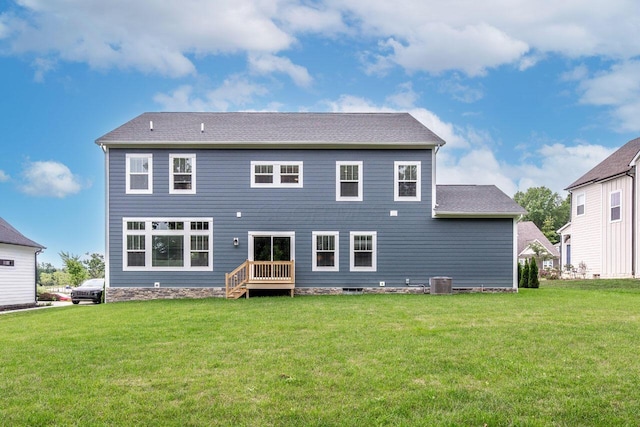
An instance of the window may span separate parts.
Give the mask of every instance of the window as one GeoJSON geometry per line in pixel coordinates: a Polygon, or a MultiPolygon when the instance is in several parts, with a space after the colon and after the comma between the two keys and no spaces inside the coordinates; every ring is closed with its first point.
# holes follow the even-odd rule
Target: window
{"type": "Polygon", "coordinates": [[[395,176],[394,183],[394,201],[421,201],[421,161],[396,161],[394,164],[394,172],[395,176]]]}
{"type": "Polygon", "coordinates": [[[14,265],[14,260],[10,259],[0,259],[0,267],[13,267],[14,265]]]}
{"type": "Polygon", "coordinates": [[[251,187],[259,188],[264,187],[297,188],[303,187],[303,162],[273,162],[251,161],[251,187]]]}
{"type": "Polygon", "coordinates": [[[312,271],[339,271],[339,232],[312,232],[312,271]]]}
{"type": "Polygon", "coordinates": [[[621,221],[621,190],[616,191],[611,193],[610,196],[610,221],[614,222],[615,221],[621,221]]]}
{"type": "Polygon", "coordinates": [[[336,201],[363,201],[363,183],[362,185],[363,164],[361,161],[355,162],[344,162],[338,161],[336,164],[336,201]]]}
{"type": "Polygon", "coordinates": [[[350,271],[376,271],[377,267],[377,232],[350,232],[350,271]]]}
{"type": "Polygon", "coordinates": [[[585,211],[585,195],[586,194],[582,193],[576,195],[576,215],[579,216],[584,215],[585,211]]]}
{"type": "Polygon", "coordinates": [[[208,218],[184,219],[149,219],[125,218],[123,222],[124,236],[123,270],[156,270],[161,271],[200,270],[212,271],[212,253],[210,245],[212,238],[212,219],[208,218]]]}
{"type": "Polygon", "coordinates": [[[152,154],[126,154],[126,194],[151,194],[153,190],[152,154]]]}
{"type": "Polygon", "coordinates": [[[196,182],[195,178],[196,174],[196,154],[170,154],[170,193],[175,194],[194,194],[196,191],[196,182]]]}

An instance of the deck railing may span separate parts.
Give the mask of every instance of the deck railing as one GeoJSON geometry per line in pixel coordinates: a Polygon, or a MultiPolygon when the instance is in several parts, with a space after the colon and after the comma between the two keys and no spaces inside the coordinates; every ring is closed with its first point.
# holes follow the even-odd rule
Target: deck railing
{"type": "Polygon", "coordinates": [[[230,273],[225,274],[225,280],[226,294],[227,298],[237,294],[246,288],[246,284],[260,284],[279,285],[277,284],[289,285],[295,283],[295,272],[294,261],[253,261],[247,260],[230,273]]]}

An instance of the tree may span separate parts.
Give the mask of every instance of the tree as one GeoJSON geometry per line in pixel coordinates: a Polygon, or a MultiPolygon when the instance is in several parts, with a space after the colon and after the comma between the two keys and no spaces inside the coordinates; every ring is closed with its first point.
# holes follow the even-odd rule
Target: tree
{"type": "Polygon", "coordinates": [[[82,261],[87,270],[88,274],[90,278],[103,278],[105,275],[105,266],[104,257],[102,254],[94,253],[86,253],[86,255],[90,257],[88,260],[86,259],[82,261]]]}
{"type": "Polygon", "coordinates": [[[522,268],[519,284],[520,289],[521,288],[528,288],[529,286],[528,282],[529,280],[529,264],[528,260],[526,260],[524,265],[522,268]]]}
{"type": "Polygon", "coordinates": [[[539,288],[538,268],[537,265],[535,258],[531,258],[530,261],[529,270],[528,287],[531,288],[539,288]]]}
{"type": "Polygon", "coordinates": [[[69,281],[71,285],[77,286],[81,283],[88,278],[88,273],[86,269],[81,261],[79,256],[64,252],[60,252],[59,254],[65,266],[64,270],[69,276],[69,281]]]}
{"type": "Polygon", "coordinates": [[[547,187],[542,186],[540,187],[532,187],[523,192],[519,191],[514,195],[513,199],[525,209],[527,210],[527,214],[521,220],[532,221],[538,227],[553,244],[557,243],[559,239],[556,231],[564,225],[570,220],[570,201],[569,196],[563,199],[558,193],[553,192],[547,187]]]}

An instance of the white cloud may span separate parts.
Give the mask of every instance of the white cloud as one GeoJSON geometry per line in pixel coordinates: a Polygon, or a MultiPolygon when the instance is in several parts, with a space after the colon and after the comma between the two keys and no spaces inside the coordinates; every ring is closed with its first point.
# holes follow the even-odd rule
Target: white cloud
{"type": "Polygon", "coordinates": [[[407,0],[400,4],[386,0],[329,0],[314,2],[298,0],[221,0],[214,2],[203,0],[158,1],[152,0],[114,0],[107,2],[76,0],[23,0],[12,12],[0,14],[0,35],[13,53],[34,53],[49,58],[53,55],[67,61],[84,62],[95,68],[127,68],[173,76],[183,76],[197,71],[192,57],[230,53],[251,53],[277,54],[294,47],[305,34],[326,39],[355,39],[381,42],[379,54],[372,54],[371,68],[385,69],[394,63],[410,71],[440,72],[446,70],[460,70],[469,75],[482,75],[488,69],[505,64],[515,64],[521,69],[531,67],[549,52],[572,58],[598,56],[616,59],[629,59],[640,55],[640,7],[637,2],[622,0],[542,0],[534,2],[526,0],[461,0],[454,3],[441,1],[407,0]]]}
{"type": "Polygon", "coordinates": [[[306,68],[292,63],[288,58],[279,57],[271,54],[251,54],[249,57],[249,64],[252,71],[259,74],[268,74],[276,72],[280,72],[288,75],[294,82],[297,86],[306,87],[310,86],[313,80],[306,68]]]}
{"type": "Polygon", "coordinates": [[[16,53],[32,52],[42,55],[56,55],[65,61],[84,62],[97,69],[128,68],[175,77],[196,72],[190,56],[251,51],[256,52],[275,52],[288,48],[296,38],[279,28],[274,21],[279,12],[278,3],[244,0],[222,0],[214,2],[199,0],[187,0],[158,2],[154,0],[94,2],[79,0],[31,0],[20,2],[24,9],[20,16],[4,15],[5,32],[13,35],[7,40],[11,50],[16,53]]]}
{"type": "Polygon", "coordinates": [[[608,71],[600,73],[592,77],[588,76],[586,70],[578,69],[575,73],[577,79],[582,79],[578,86],[581,94],[580,102],[589,105],[613,107],[611,114],[617,128],[623,131],[635,132],[640,131],[640,96],[640,61],[632,60],[613,65],[608,71]]]}
{"type": "Polygon", "coordinates": [[[43,196],[61,198],[77,193],[82,190],[83,186],[79,177],[73,174],[68,167],[61,163],[53,161],[35,161],[27,164],[22,172],[23,182],[20,186],[21,191],[32,196],[43,196]]]}
{"type": "Polygon", "coordinates": [[[169,94],[159,93],[154,96],[154,101],[163,107],[161,108],[166,111],[227,111],[230,109],[240,109],[244,106],[253,103],[256,97],[265,95],[268,93],[267,89],[260,85],[251,82],[242,76],[234,75],[225,80],[220,86],[212,90],[206,91],[204,97],[195,96],[193,87],[189,85],[184,85],[179,87],[169,94]]]}
{"type": "Polygon", "coordinates": [[[2,170],[0,170],[0,182],[7,182],[10,178],[10,177],[7,173],[2,170]]]}

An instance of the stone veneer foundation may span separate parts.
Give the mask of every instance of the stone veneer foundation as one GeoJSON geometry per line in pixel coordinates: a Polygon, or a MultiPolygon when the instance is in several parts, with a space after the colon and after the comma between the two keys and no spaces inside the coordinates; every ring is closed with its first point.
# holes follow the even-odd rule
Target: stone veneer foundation
{"type": "MultiPolygon", "coordinates": [[[[205,288],[166,288],[107,288],[106,295],[106,302],[138,301],[159,299],[202,298],[225,298],[225,288],[221,287],[205,288]]],[[[334,295],[353,294],[429,294],[430,288],[414,287],[373,287],[355,288],[319,287],[309,288],[297,287],[294,294],[298,296],[334,295]]],[[[518,292],[512,288],[489,288],[485,287],[459,288],[453,287],[453,293],[507,293],[518,292]]]]}

